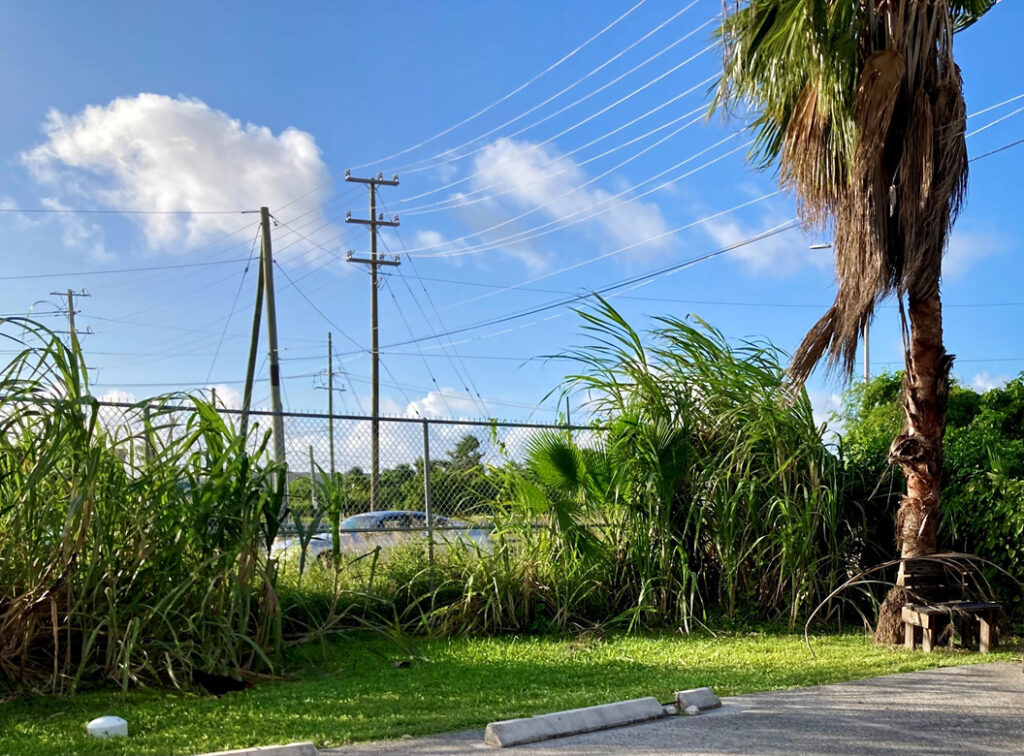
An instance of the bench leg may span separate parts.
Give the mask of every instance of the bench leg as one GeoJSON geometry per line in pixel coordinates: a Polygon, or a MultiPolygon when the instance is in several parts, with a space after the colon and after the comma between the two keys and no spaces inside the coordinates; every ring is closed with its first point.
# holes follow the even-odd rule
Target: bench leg
{"type": "Polygon", "coordinates": [[[982,653],[989,653],[991,649],[995,644],[996,638],[996,633],[993,620],[993,616],[987,613],[979,616],[980,633],[979,634],[979,651],[982,653]]]}
{"type": "Polygon", "coordinates": [[[916,627],[912,624],[908,622],[905,622],[905,648],[911,651],[915,649],[916,642],[915,635],[916,627]]]}
{"type": "Polygon", "coordinates": [[[935,633],[935,627],[921,627],[921,643],[922,651],[926,653],[931,653],[934,647],[935,633]]]}
{"type": "Polygon", "coordinates": [[[975,618],[969,615],[963,615],[959,621],[962,647],[967,648],[971,648],[975,641],[974,636],[975,618]]]}

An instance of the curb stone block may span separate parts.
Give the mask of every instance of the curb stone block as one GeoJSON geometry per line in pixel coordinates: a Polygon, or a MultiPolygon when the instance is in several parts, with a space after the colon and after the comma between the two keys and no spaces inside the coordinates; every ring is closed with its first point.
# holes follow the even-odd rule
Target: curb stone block
{"type": "Polygon", "coordinates": [[[283,745],[255,747],[227,751],[213,752],[197,756],[318,756],[318,751],[313,742],[307,741],[283,745]]]}
{"type": "Polygon", "coordinates": [[[486,726],[484,741],[487,746],[506,747],[648,721],[666,717],[665,707],[654,697],[642,698],[546,714],[525,718],[491,723],[486,726]]]}
{"type": "Polygon", "coordinates": [[[675,694],[676,701],[680,710],[686,711],[691,707],[695,707],[700,711],[704,711],[721,707],[721,701],[710,687],[703,687],[694,689],[679,691],[675,694]]]}

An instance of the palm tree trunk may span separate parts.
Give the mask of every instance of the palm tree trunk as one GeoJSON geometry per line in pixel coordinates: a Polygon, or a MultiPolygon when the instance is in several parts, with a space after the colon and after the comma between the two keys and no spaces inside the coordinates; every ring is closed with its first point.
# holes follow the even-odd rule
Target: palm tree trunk
{"type": "Polygon", "coordinates": [[[904,404],[906,424],[904,433],[895,439],[890,449],[890,460],[901,467],[907,482],[907,495],[903,498],[897,517],[897,535],[902,557],[906,558],[934,552],[940,507],[943,459],[943,440],[952,356],[946,354],[943,346],[941,300],[938,293],[928,297],[910,300],[911,340],[906,376],[904,404]]]}
{"type": "MultiPolygon", "coordinates": [[[[936,293],[923,297],[910,296],[909,315],[911,329],[904,390],[905,431],[892,442],[889,454],[890,461],[900,466],[907,482],[907,490],[897,514],[897,539],[901,557],[908,558],[935,552],[940,511],[944,429],[949,386],[949,375],[953,357],[946,354],[943,346],[941,300],[936,288],[936,293]]],[[[901,567],[896,588],[889,592],[880,610],[876,641],[895,645],[902,640],[903,571],[901,567]]]]}

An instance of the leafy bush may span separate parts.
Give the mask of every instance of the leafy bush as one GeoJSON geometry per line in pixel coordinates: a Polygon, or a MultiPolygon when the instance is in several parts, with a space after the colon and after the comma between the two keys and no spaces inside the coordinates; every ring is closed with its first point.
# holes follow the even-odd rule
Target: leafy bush
{"type": "Polygon", "coordinates": [[[82,682],[113,681],[123,686],[141,682],[188,684],[194,669],[215,673],[271,668],[281,645],[274,567],[265,556],[278,524],[281,506],[275,467],[265,463],[265,437],[247,444],[208,403],[192,398],[192,412],[130,410],[111,424],[88,391],[82,353],[29,323],[20,325],[32,340],[0,376],[0,685],[27,685],[46,690],[71,690],[82,682]]]}
{"type": "Polygon", "coordinates": [[[564,552],[586,565],[607,563],[608,584],[619,611],[631,609],[684,625],[710,612],[796,619],[844,578],[848,552],[862,525],[860,509],[845,506],[838,494],[840,468],[815,423],[807,394],[788,395],[779,353],[769,344],[746,342],[736,346],[704,322],[662,318],[646,340],[605,301],[593,311],[581,313],[591,342],[565,355],[581,368],[566,379],[565,389],[585,396],[605,433],[601,449],[581,449],[569,439],[552,435],[539,439],[531,448],[519,499],[537,511],[547,511],[567,546],[564,552]],[[601,526],[583,538],[583,522],[594,522],[601,526]]]}
{"type": "MultiPolygon", "coordinates": [[[[994,563],[1019,579],[1024,578],[1024,404],[1024,378],[1018,377],[1004,386],[980,393],[958,383],[951,388],[947,418],[942,510],[939,538],[940,547],[975,554],[994,563]]],[[[844,400],[844,458],[847,470],[845,496],[865,508],[871,528],[865,533],[865,540],[871,547],[865,563],[878,563],[891,558],[894,551],[894,516],[905,486],[901,472],[888,464],[886,457],[890,443],[902,426],[903,418],[900,404],[902,372],[876,376],[870,383],[850,389],[844,400]]],[[[1022,607],[1019,588],[991,567],[986,574],[998,589],[1002,600],[1018,613],[1022,607]]]]}

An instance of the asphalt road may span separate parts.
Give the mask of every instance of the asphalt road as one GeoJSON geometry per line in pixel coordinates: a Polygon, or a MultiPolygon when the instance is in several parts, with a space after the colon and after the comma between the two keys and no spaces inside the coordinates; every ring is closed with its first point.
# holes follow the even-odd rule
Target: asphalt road
{"type": "Polygon", "coordinates": [[[675,716],[651,723],[503,749],[483,746],[483,729],[422,738],[362,744],[320,752],[334,756],[458,756],[487,752],[529,756],[603,756],[610,755],[651,756],[711,754],[743,754],[751,756],[875,756],[879,754],[924,755],[1024,754],[1024,677],[1020,664],[997,663],[930,670],[826,686],[725,698],[721,709],[691,717],[675,716]]]}

